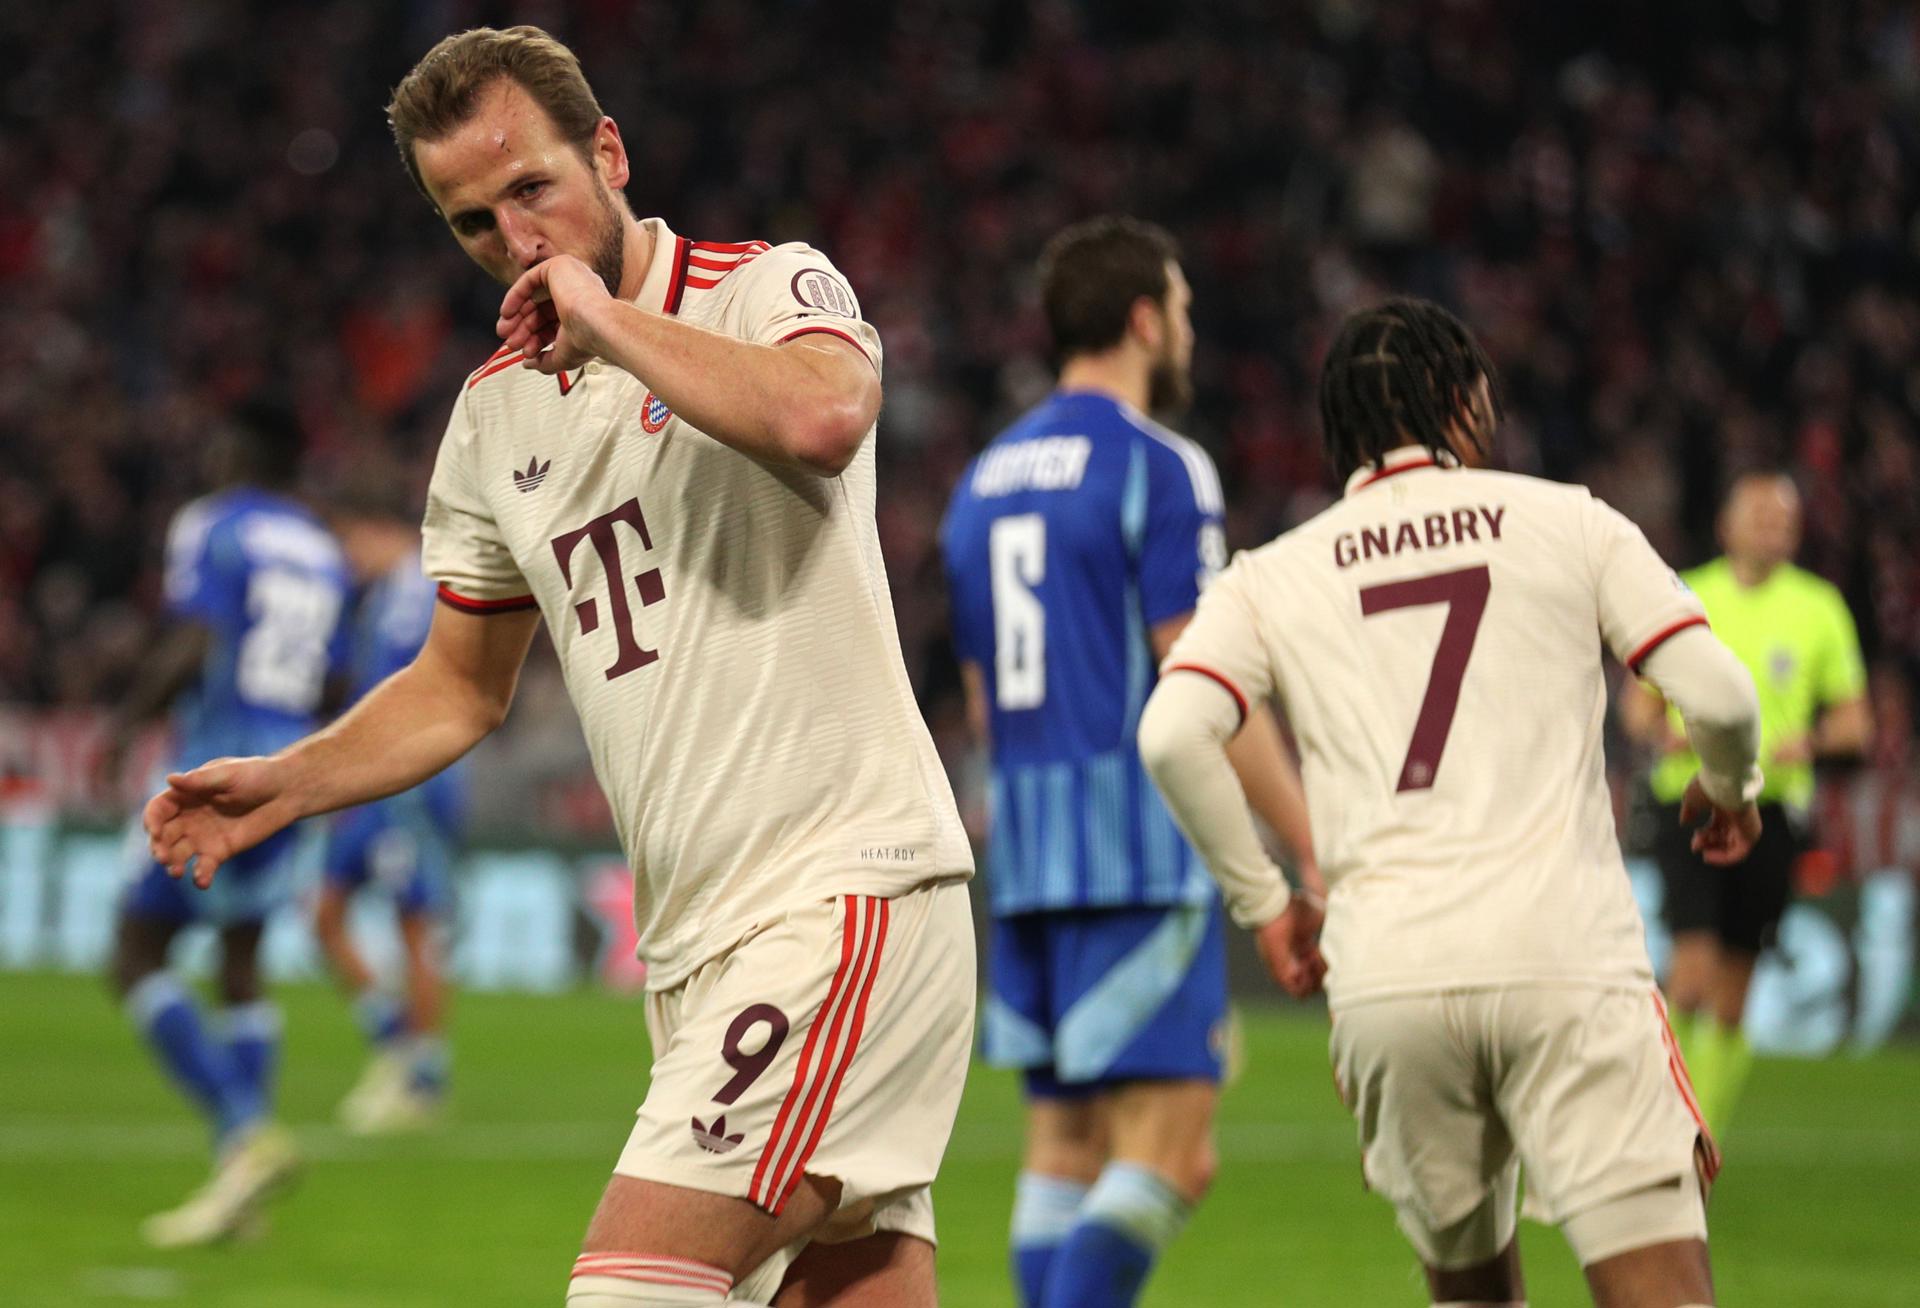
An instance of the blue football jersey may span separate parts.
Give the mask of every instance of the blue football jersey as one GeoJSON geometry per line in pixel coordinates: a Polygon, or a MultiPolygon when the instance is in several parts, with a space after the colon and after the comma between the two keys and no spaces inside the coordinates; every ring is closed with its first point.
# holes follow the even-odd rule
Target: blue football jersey
{"type": "Polygon", "coordinates": [[[173,716],[176,760],[186,767],[214,757],[273,753],[312,729],[328,678],[343,669],[346,652],[345,610],[351,586],[339,544],[304,506],[282,496],[243,486],[188,503],[170,523],[166,550],[165,591],[169,614],[204,625],[212,638],[199,680],[176,703],[173,716]]]}
{"type": "MultiPolygon", "coordinates": [[[[415,551],[367,587],[359,602],[354,623],[351,662],[353,695],[356,700],[412,662],[426,641],[437,601],[437,586],[424,572],[419,553],[415,551]]],[[[413,799],[424,803],[433,820],[448,831],[457,826],[465,812],[465,762],[458,762],[409,792],[413,799]]],[[[398,803],[408,796],[395,796],[377,805],[394,810],[390,816],[398,817],[415,805],[398,803]]]]}
{"type": "Polygon", "coordinates": [[[1222,493],[1212,462],[1198,446],[1102,393],[1059,391],[1002,433],[974,461],[957,487],[942,530],[956,653],[982,669],[992,717],[991,833],[988,857],[990,900],[995,913],[1203,902],[1215,892],[1201,862],[1183,839],[1139,760],[1135,740],[1138,718],[1157,678],[1149,632],[1155,624],[1193,611],[1204,582],[1225,563],[1222,493]]]}

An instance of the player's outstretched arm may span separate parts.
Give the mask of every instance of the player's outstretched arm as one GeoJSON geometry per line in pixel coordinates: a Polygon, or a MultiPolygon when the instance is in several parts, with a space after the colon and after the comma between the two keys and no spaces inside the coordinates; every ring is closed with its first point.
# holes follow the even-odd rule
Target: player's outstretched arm
{"type": "Polygon", "coordinates": [[[204,889],[224,862],[302,818],[385,797],[415,785],[452,763],[504,720],[539,614],[535,611],[473,616],[444,607],[437,610],[426,644],[414,662],[378,686],[337,722],[271,757],[220,759],[169,777],[167,788],[148,802],[143,817],[153,857],[178,877],[191,867],[195,883],[204,889]]]}
{"type": "Polygon", "coordinates": [[[877,418],[882,390],[873,365],[857,347],[831,334],[808,334],[781,345],[765,345],[718,333],[615,299],[586,264],[570,256],[556,256],[527,271],[505,295],[496,329],[508,348],[521,350],[531,367],[552,374],[600,357],[637,377],[680,418],[719,441],[763,461],[833,477],[845,469],[877,418]]]}

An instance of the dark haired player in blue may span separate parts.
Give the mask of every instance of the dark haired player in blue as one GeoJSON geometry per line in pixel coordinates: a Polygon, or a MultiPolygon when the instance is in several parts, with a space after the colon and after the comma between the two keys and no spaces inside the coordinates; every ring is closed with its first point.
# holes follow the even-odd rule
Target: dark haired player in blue
{"type": "MultiPolygon", "coordinates": [[[[338,814],[331,823],[315,920],[316,933],[336,978],[350,995],[375,1056],[340,1108],[341,1121],[355,1133],[372,1134],[413,1129],[432,1123],[444,1094],[449,1060],[443,1030],[445,988],[439,938],[466,811],[465,765],[459,762],[409,791],[338,814]],[[351,939],[346,912],[355,891],[371,884],[393,900],[405,957],[404,996],[383,989],[351,939]]],[[[356,608],[352,654],[353,693],[356,699],[413,661],[425,642],[436,604],[436,586],[422,572],[418,517],[398,476],[366,476],[330,499],[329,517],[363,592],[356,608]]]]}
{"type": "MultiPolygon", "coordinates": [[[[208,448],[221,489],[180,509],[170,525],[164,562],[168,624],[115,716],[108,759],[117,763],[134,731],[172,704],[171,760],[182,770],[219,756],[272,753],[310,731],[344,655],[342,614],[349,590],[344,563],[335,538],[291,494],[298,470],[300,436],[288,414],[254,405],[216,435],[208,448]]],[[[162,1248],[205,1243],[231,1236],[250,1221],[262,1199],[289,1178],[296,1164],[290,1137],[270,1120],[280,1016],[263,992],[257,955],[266,918],[289,898],[295,832],[289,830],[240,856],[229,878],[202,892],[141,854],[121,905],[111,969],[111,982],[154,1054],[213,1127],[216,1164],[212,1178],[180,1207],[145,1222],[145,1238],[162,1248]],[[220,940],[221,1029],[210,1030],[190,992],[168,967],[169,949],[183,927],[211,924],[220,940]]]]}
{"type": "MultiPolygon", "coordinates": [[[[1225,561],[1222,493],[1212,462],[1197,445],[1150,420],[1147,411],[1182,408],[1189,395],[1190,295],[1171,239],[1156,226],[1110,217],[1070,228],[1051,241],[1041,263],[1042,300],[1061,368],[1058,390],[989,444],[959,483],[942,532],[955,638],[975,732],[991,743],[991,831],[986,868],[993,917],[983,1051],[990,1062],[1025,1069],[1029,1133],[1012,1222],[1013,1270],[1027,1308],[1132,1304],[1159,1254],[1208,1187],[1214,1167],[1212,1129],[1228,1024],[1222,907],[1205,867],[1184,840],[1143,769],[1133,742],[1158,662],[1192,614],[1202,586],[1225,561]]],[[[1252,806],[1302,859],[1302,872],[1317,891],[1302,793],[1271,715],[1254,714],[1235,742],[1234,761],[1252,806]]]]}

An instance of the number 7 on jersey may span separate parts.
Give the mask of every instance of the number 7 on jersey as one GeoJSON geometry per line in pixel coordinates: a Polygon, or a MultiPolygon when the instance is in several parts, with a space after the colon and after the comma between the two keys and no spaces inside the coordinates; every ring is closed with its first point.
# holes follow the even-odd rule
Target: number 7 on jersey
{"type": "Polygon", "coordinates": [[[1461,686],[1490,590],[1490,571],[1485,564],[1367,587],[1359,591],[1363,618],[1408,607],[1446,604],[1447,613],[1395,793],[1431,788],[1434,782],[1458,703],[1461,686]]]}

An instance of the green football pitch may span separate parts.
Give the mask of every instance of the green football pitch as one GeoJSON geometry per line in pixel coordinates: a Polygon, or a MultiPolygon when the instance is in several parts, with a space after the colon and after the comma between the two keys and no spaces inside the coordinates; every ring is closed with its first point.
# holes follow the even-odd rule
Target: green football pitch
{"type": "MultiPolygon", "coordinates": [[[[276,1206],[265,1237],[229,1247],[162,1256],[138,1243],[138,1219],[181,1198],[205,1170],[203,1131],[150,1064],[98,984],[87,977],[0,976],[0,1305],[15,1308],[173,1302],[207,1308],[387,1308],[559,1304],[580,1233],[645,1087],[646,1049],[638,1000],[585,992],[556,997],[467,996],[458,1004],[456,1086],[450,1118],[436,1134],[392,1141],[356,1141],[331,1125],[331,1109],[359,1070],[361,1052],[344,1006],[317,986],[288,988],[283,1107],[310,1160],[300,1186],[276,1206]]],[[[1756,1069],[1712,1208],[1714,1252],[1722,1303],[1752,1307],[1920,1304],[1920,1051],[1906,1048],[1858,1060],[1763,1062],[1756,1069]]],[[[1334,1098],[1324,1056],[1324,1014],[1303,1010],[1247,1013],[1245,1073],[1224,1099],[1219,1184],[1153,1279],[1148,1305],[1424,1305],[1424,1287],[1383,1203],[1362,1191],[1351,1126],[1334,1098]]],[[[937,1189],[943,1302],[960,1307],[1009,1305],[1004,1232],[1020,1137],[1017,1086],[1008,1073],[975,1069],[937,1189]]],[[[1522,1236],[1534,1305],[1585,1303],[1577,1270],[1555,1232],[1527,1224],[1522,1236]]]]}

